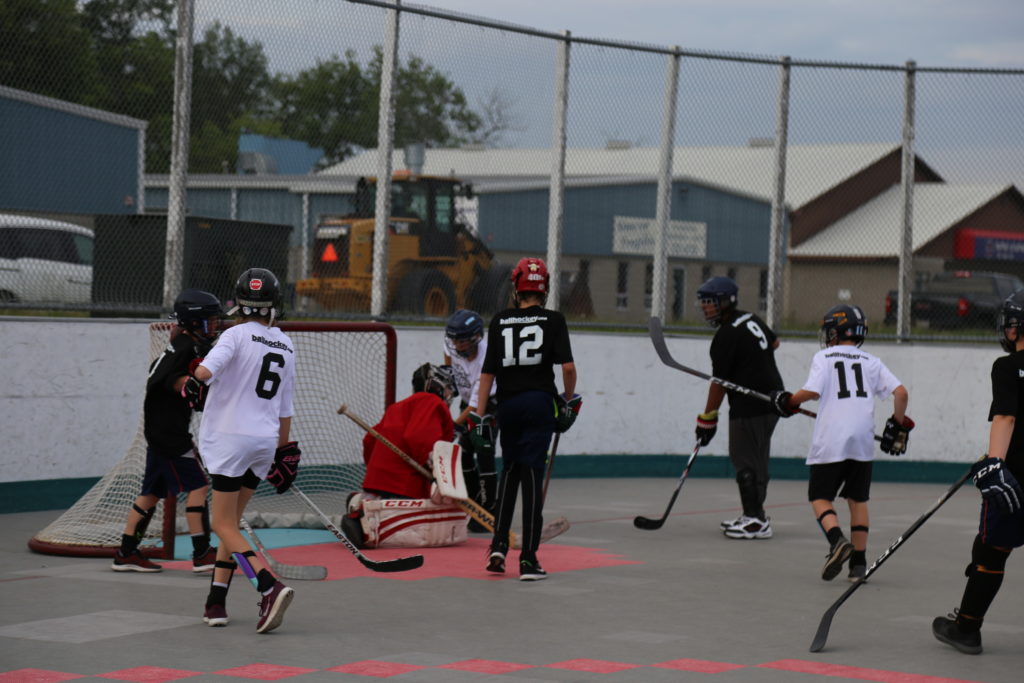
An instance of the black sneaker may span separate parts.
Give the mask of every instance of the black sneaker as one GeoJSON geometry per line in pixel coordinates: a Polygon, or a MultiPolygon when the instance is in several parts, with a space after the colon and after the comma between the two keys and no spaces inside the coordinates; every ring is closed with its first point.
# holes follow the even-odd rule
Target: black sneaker
{"type": "Polygon", "coordinates": [[[520,581],[536,581],[543,580],[547,577],[547,573],[535,558],[534,560],[520,560],[520,581]]]}
{"type": "Polygon", "coordinates": [[[154,573],[162,571],[162,567],[149,560],[137,549],[127,556],[122,556],[119,550],[115,555],[111,567],[114,571],[123,572],[133,572],[154,573]]]}
{"type": "Polygon", "coordinates": [[[830,551],[822,570],[822,579],[828,581],[834,579],[840,572],[843,566],[852,554],[854,550],[853,546],[845,536],[841,535],[831,546],[830,551]]]}
{"type": "Polygon", "coordinates": [[[983,650],[981,642],[980,630],[968,632],[961,631],[954,614],[944,617],[938,617],[933,620],[932,630],[936,639],[953,647],[961,652],[968,654],[980,654],[983,650]]]}
{"type": "Polygon", "coordinates": [[[855,565],[851,564],[849,568],[848,578],[851,583],[856,583],[865,579],[867,567],[863,564],[859,564],[855,565]]]}
{"type": "Polygon", "coordinates": [[[492,547],[488,557],[488,563],[486,567],[487,571],[495,573],[505,573],[505,562],[506,550],[492,547]]]}

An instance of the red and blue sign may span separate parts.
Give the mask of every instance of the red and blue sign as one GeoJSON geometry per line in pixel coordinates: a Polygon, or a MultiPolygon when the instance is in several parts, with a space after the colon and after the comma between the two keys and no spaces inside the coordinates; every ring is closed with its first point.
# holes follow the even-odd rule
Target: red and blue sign
{"type": "Polygon", "coordinates": [[[1024,233],[968,228],[957,229],[954,239],[954,259],[978,259],[1012,261],[1024,261],[1024,233]]]}

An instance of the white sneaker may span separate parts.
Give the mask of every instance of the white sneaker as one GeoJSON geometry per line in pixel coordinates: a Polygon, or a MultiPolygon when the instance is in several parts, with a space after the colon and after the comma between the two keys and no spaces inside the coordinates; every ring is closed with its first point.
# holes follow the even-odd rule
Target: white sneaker
{"type": "Polygon", "coordinates": [[[761,520],[755,517],[751,517],[741,516],[733,525],[725,528],[723,532],[727,537],[737,539],[767,539],[772,537],[773,533],[770,524],[770,519],[761,520]]]}
{"type": "Polygon", "coordinates": [[[738,518],[730,519],[723,520],[720,524],[720,528],[724,530],[732,526],[739,524],[744,517],[741,514],[738,518]]]}

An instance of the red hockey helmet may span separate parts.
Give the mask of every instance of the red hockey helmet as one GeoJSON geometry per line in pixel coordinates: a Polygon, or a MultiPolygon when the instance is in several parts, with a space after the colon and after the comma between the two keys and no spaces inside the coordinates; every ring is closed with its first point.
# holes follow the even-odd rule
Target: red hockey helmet
{"type": "Polygon", "coordinates": [[[510,278],[516,292],[536,292],[547,295],[550,277],[545,262],[541,259],[533,257],[527,257],[521,259],[513,270],[510,278]]]}

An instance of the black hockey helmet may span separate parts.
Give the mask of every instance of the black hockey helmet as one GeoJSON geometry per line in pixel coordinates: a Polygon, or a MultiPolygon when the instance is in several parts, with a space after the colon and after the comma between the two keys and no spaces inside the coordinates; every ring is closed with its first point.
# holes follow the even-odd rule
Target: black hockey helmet
{"type": "Polygon", "coordinates": [[[215,338],[219,328],[218,321],[224,314],[220,301],[215,295],[199,289],[189,288],[181,291],[174,303],[174,307],[172,316],[180,327],[186,330],[193,336],[207,342],[215,338]]]}
{"type": "Polygon", "coordinates": [[[454,312],[447,320],[445,331],[445,345],[449,355],[458,355],[463,358],[468,358],[474,355],[478,345],[483,336],[484,325],[482,317],[472,310],[461,309],[454,312]]]}
{"type": "Polygon", "coordinates": [[[861,308],[855,305],[840,304],[833,307],[824,315],[819,335],[819,340],[823,348],[833,345],[841,341],[854,341],[858,347],[862,345],[868,331],[867,320],[861,308]]]}
{"type": "Polygon", "coordinates": [[[1021,329],[1024,324],[1024,290],[1018,290],[1005,299],[1000,310],[998,320],[998,329],[1000,337],[1000,345],[1006,352],[1013,352],[1016,348],[1016,340],[1010,341],[1006,335],[1006,330],[1016,328],[1018,339],[1021,334],[1021,329]]]}
{"type": "Polygon", "coordinates": [[[242,315],[270,318],[271,322],[275,319],[283,318],[283,299],[279,280],[270,270],[262,268],[250,268],[242,273],[236,282],[234,307],[227,312],[232,315],[240,311],[242,315]]]}
{"type": "Polygon", "coordinates": [[[412,383],[413,392],[423,392],[434,393],[447,403],[458,394],[451,366],[439,366],[428,363],[424,363],[413,372],[412,383]]]}
{"type": "Polygon", "coordinates": [[[709,279],[700,286],[697,291],[697,300],[707,322],[714,327],[718,327],[721,323],[722,317],[725,312],[735,309],[738,299],[738,287],[735,281],[731,278],[723,276],[716,276],[709,279]],[[703,306],[714,305],[713,309],[705,310],[703,306]]]}

